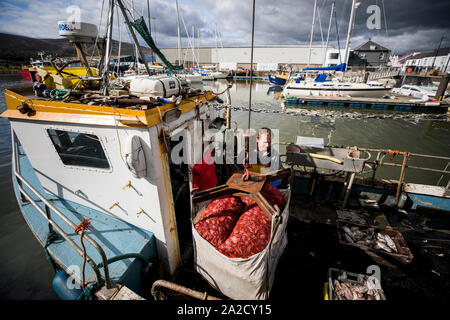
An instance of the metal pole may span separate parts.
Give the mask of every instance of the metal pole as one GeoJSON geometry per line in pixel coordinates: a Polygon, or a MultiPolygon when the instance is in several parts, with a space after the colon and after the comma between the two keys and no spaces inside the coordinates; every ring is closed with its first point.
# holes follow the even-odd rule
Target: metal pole
{"type": "MultiPolygon", "coordinates": [[[[137,45],[135,45],[135,65],[137,72],[138,76],[139,74],[139,69],[138,52],[137,45]]],[[[133,20],[134,22],[135,20],[135,15],[134,2],[135,1],[131,0],[131,8],[132,6],[131,16],[133,20]]]]}
{"type": "Polygon", "coordinates": [[[435,54],[431,68],[431,71],[434,67],[435,61],[438,54],[438,52],[440,48],[443,38],[444,40],[445,34],[443,34],[440,40],[440,42],[435,54]]]}
{"type": "Polygon", "coordinates": [[[180,22],[179,13],[178,0],[176,0],[176,4],[177,18],[177,27],[178,45],[178,64],[181,65],[181,39],[180,22]]]}
{"type": "MultiPolygon", "coordinates": [[[[147,12],[148,16],[149,32],[151,36],[152,33],[151,20],[150,7],[149,0],[147,0],[147,12]]],[[[156,63],[155,62],[155,57],[153,49],[152,51],[152,64],[156,63]]]]}
{"type": "Polygon", "coordinates": [[[122,2],[122,0],[116,0],[120,8],[125,20],[128,27],[131,35],[136,45],[141,59],[142,59],[148,75],[150,75],[151,74],[144,55],[135,34],[133,29],[131,25],[122,2]]]}
{"type": "Polygon", "coordinates": [[[403,161],[400,176],[397,188],[394,205],[396,206],[398,205],[400,193],[401,193],[402,185],[404,178],[405,170],[409,154],[409,153],[405,152],[407,153],[403,154],[403,161]]]}
{"type": "Polygon", "coordinates": [[[333,0],[332,4],[330,16],[328,31],[327,36],[326,42],[326,46],[323,65],[325,68],[327,53],[329,41],[329,39],[331,28],[333,13],[333,12],[335,8],[335,3],[333,0]]]}
{"type": "Polygon", "coordinates": [[[350,40],[354,22],[356,10],[356,0],[352,0],[352,5],[350,19],[349,24],[347,37],[346,44],[345,60],[344,61],[346,65],[346,71],[348,64],[350,47],[350,40]]]}
{"type": "Polygon", "coordinates": [[[312,24],[310,39],[309,51],[308,66],[309,68],[310,64],[311,56],[311,52],[313,36],[315,21],[316,14],[317,0],[315,0],[314,5],[313,19],[312,24]]]}
{"type": "Polygon", "coordinates": [[[109,23],[106,36],[105,60],[105,67],[103,75],[103,88],[102,92],[105,97],[109,94],[108,90],[109,78],[109,71],[111,54],[112,40],[113,17],[114,13],[114,0],[110,0],[109,18],[108,19],[109,23]]]}
{"type": "MultiPolygon", "coordinates": [[[[252,92],[252,88],[253,68],[253,58],[254,40],[254,36],[255,16],[255,0],[253,0],[253,4],[252,21],[252,31],[251,50],[251,54],[250,73],[250,80],[249,97],[249,101],[248,120],[248,129],[250,129],[251,119],[251,106],[252,92]]],[[[217,47],[217,42],[216,45],[217,47]]]]}

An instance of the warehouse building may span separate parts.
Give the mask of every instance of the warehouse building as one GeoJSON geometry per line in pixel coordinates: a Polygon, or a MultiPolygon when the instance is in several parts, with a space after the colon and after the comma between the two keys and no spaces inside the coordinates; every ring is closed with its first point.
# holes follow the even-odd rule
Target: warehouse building
{"type": "MultiPolygon", "coordinates": [[[[294,70],[300,70],[307,67],[335,66],[344,62],[345,58],[345,48],[338,49],[331,47],[327,47],[320,45],[315,45],[310,48],[308,45],[293,45],[291,46],[255,46],[253,53],[253,68],[257,71],[294,70]]],[[[243,70],[250,69],[251,53],[251,47],[203,47],[199,48],[182,48],[181,55],[184,66],[188,68],[193,65],[215,65],[221,70],[243,70]]],[[[349,70],[355,71],[378,68],[387,64],[390,50],[369,40],[349,53],[349,70]]],[[[171,63],[178,63],[178,48],[161,49],[162,52],[171,63]]],[[[156,62],[161,63],[158,57],[156,62]]]]}
{"type": "MultiPolygon", "coordinates": [[[[321,67],[325,60],[326,46],[312,46],[310,51],[309,46],[255,46],[253,56],[254,70],[271,71],[279,69],[292,67],[293,70],[299,70],[308,66],[315,67],[321,67]]],[[[200,49],[182,48],[182,58],[186,67],[192,66],[192,63],[197,64],[197,60],[200,65],[217,65],[220,69],[229,70],[249,69],[251,58],[251,47],[201,47],[200,49]]],[[[171,63],[177,63],[178,57],[178,52],[177,48],[160,49],[162,52],[171,63]]],[[[156,62],[161,63],[158,57],[156,62]]]]}

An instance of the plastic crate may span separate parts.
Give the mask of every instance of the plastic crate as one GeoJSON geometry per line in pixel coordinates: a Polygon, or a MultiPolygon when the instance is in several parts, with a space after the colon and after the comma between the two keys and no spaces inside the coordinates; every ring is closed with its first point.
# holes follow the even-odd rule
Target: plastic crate
{"type": "MultiPolygon", "coordinates": [[[[355,273],[342,270],[334,268],[329,268],[328,273],[328,300],[335,300],[334,291],[333,281],[336,279],[342,282],[348,282],[354,284],[363,285],[364,281],[370,277],[368,275],[355,273]]],[[[378,291],[382,300],[387,300],[383,290],[380,288],[378,291]]]]}
{"type": "Polygon", "coordinates": [[[389,256],[405,264],[409,263],[413,260],[413,256],[407,244],[402,235],[399,231],[391,229],[384,229],[376,227],[341,221],[337,221],[337,229],[338,233],[339,243],[346,246],[350,246],[359,248],[365,251],[368,251],[377,254],[389,256]],[[386,234],[391,237],[395,244],[398,252],[396,253],[394,252],[390,253],[380,249],[375,249],[366,245],[355,243],[349,243],[344,240],[344,232],[342,229],[343,226],[351,227],[356,226],[361,229],[373,228],[376,233],[386,234]]]}

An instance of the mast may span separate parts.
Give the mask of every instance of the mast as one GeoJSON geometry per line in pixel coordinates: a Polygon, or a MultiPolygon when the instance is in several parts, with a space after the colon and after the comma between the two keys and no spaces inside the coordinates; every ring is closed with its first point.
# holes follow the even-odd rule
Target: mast
{"type": "Polygon", "coordinates": [[[346,65],[345,68],[346,71],[347,69],[349,57],[350,45],[350,39],[352,31],[356,13],[356,9],[358,8],[361,3],[360,2],[356,3],[356,0],[352,0],[352,6],[351,11],[349,24],[347,37],[346,44],[345,59],[344,61],[346,65]]]}
{"type": "MultiPolygon", "coordinates": [[[[147,9],[148,21],[149,33],[151,36],[152,32],[151,21],[150,8],[150,4],[149,0],[147,0],[147,9]]],[[[155,61],[153,60],[155,59],[153,49],[152,51],[152,55],[151,53],[152,61],[152,63],[153,65],[155,61]]]]}
{"type": "Polygon", "coordinates": [[[333,1],[332,3],[330,17],[329,23],[327,36],[326,43],[326,47],[324,57],[323,67],[325,67],[327,54],[328,46],[329,42],[329,38],[330,34],[332,21],[333,15],[333,13],[335,9],[335,2],[333,1]]]}
{"type": "Polygon", "coordinates": [[[253,69],[253,60],[254,40],[255,20],[255,0],[253,0],[252,9],[253,7],[252,16],[252,26],[251,47],[251,51],[250,72],[250,76],[249,95],[249,99],[248,118],[248,129],[250,129],[251,119],[251,111],[252,93],[252,89],[253,69]]]}
{"type": "Polygon", "coordinates": [[[435,64],[436,58],[438,56],[438,52],[440,49],[442,42],[445,37],[445,33],[444,33],[441,38],[437,49],[434,57],[432,65],[430,70],[432,70],[433,69],[435,64]]]}
{"type": "MultiPolygon", "coordinates": [[[[192,29],[192,46],[191,44],[192,52],[192,65],[194,68],[194,63],[196,59],[195,50],[195,28],[193,24],[192,29]]],[[[198,66],[198,61],[197,64],[198,66]]]]}
{"type": "Polygon", "coordinates": [[[311,54],[312,44],[314,28],[316,13],[317,4],[317,0],[315,0],[314,5],[314,9],[312,25],[310,40],[309,50],[308,67],[310,66],[311,54]]]}
{"type": "Polygon", "coordinates": [[[102,85],[103,85],[102,91],[104,96],[108,95],[109,94],[108,90],[109,80],[109,71],[111,55],[112,39],[113,20],[114,12],[114,0],[110,0],[110,4],[108,22],[108,27],[106,35],[105,61],[105,68],[103,72],[103,81],[102,85]]]}
{"type": "Polygon", "coordinates": [[[178,43],[178,64],[181,65],[181,39],[180,24],[179,9],[178,4],[178,0],[176,0],[176,4],[177,18],[177,25],[178,43]]]}
{"type": "Polygon", "coordinates": [[[197,65],[199,69],[200,67],[199,68],[200,54],[200,30],[198,27],[197,31],[198,35],[198,44],[197,59],[197,65]]]}
{"type": "Polygon", "coordinates": [[[131,25],[128,17],[125,10],[122,0],[110,0],[112,1],[116,1],[120,8],[123,16],[127,25],[134,42],[135,42],[140,58],[142,59],[148,75],[150,75],[151,74],[141,47],[136,37],[136,35],[131,25]]]}
{"type": "MultiPolygon", "coordinates": [[[[135,64],[137,71],[137,72],[139,76],[139,68],[138,51],[136,44],[135,46],[135,64]]],[[[131,15],[134,22],[135,19],[135,15],[134,2],[135,1],[131,0],[131,4],[132,8],[131,15]]]]}
{"type": "Polygon", "coordinates": [[[216,70],[218,70],[219,66],[218,48],[218,38],[217,27],[217,23],[215,23],[215,39],[216,45],[215,43],[216,47],[216,58],[217,62],[216,63],[216,70]]]}

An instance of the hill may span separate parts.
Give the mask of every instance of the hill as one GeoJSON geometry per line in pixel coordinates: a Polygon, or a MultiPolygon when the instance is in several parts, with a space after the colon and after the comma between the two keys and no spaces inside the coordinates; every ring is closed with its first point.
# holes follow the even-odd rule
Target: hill
{"type": "MultiPolygon", "coordinates": [[[[38,52],[44,51],[45,55],[50,54],[54,57],[76,57],[76,53],[74,45],[64,38],[54,39],[40,39],[4,33],[0,33],[0,60],[5,60],[6,62],[21,63],[28,63],[31,58],[38,58],[38,52]]],[[[122,42],[121,49],[121,55],[134,55],[134,48],[132,44],[124,42],[122,42]]],[[[113,56],[117,55],[119,42],[113,39],[113,48],[112,52],[113,56]]],[[[85,51],[87,56],[90,57],[93,51],[94,44],[88,44],[85,51]]],[[[142,46],[144,53],[151,53],[150,49],[142,46]]],[[[99,38],[98,42],[102,43],[103,39],[99,38]]],[[[94,55],[97,54],[96,50],[94,55]]]]}

